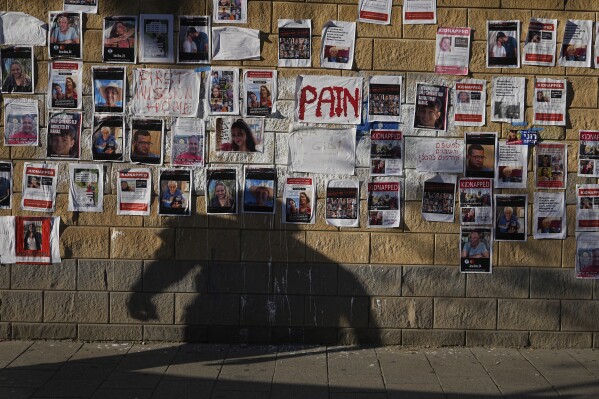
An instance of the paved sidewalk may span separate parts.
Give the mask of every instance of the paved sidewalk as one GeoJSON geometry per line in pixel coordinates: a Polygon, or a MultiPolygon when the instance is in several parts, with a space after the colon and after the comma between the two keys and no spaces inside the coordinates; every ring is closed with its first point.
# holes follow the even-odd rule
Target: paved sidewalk
{"type": "Polygon", "coordinates": [[[535,350],[468,348],[412,349],[392,347],[371,348],[284,346],[242,346],[191,344],[149,344],[52,342],[0,341],[0,399],[37,398],[141,398],[296,399],[333,399],[494,398],[599,398],[599,350],[535,350]]]}

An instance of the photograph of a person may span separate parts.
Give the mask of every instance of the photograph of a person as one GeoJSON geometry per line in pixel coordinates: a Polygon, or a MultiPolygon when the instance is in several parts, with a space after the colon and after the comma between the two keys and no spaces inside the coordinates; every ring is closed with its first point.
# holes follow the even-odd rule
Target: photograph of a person
{"type": "Polygon", "coordinates": [[[520,66],[519,48],[520,26],[520,21],[487,21],[487,67],[493,68],[494,67],[499,68],[503,67],[510,68],[516,68],[520,66]]]}
{"type": "Polygon", "coordinates": [[[12,162],[0,162],[0,209],[11,209],[12,181],[12,162]]]}
{"type": "Polygon", "coordinates": [[[59,72],[62,65],[58,65],[58,68],[52,71],[51,77],[52,77],[50,88],[51,102],[51,108],[61,108],[76,109],[80,107],[81,88],[79,84],[80,76],[79,74],[74,74],[65,77],[59,72]]]}
{"type": "Polygon", "coordinates": [[[472,230],[468,235],[468,240],[463,243],[462,250],[462,258],[489,258],[490,252],[488,243],[485,236],[483,232],[476,230],[472,230]]]}
{"type": "Polygon", "coordinates": [[[492,265],[491,259],[492,257],[492,244],[493,240],[492,233],[492,229],[487,227],[462,227],[461,232],[460,259],[460,271],[463,273],[491,273],[492,265]]]}
{"type": "Polygon", "coordinates": [[[162,163],[163,120],[152,121],[148,120],[137,120],[132,123],[130,154],[130,158],[131,162],[158,165],[162,163]]]}
{"type": "Polygon", "coordinates": [[[233,168],[229,170],[209,170],[207,173],[206,201],[208,214],[237,214],[237,187],[236,172],[233,168]]]}
{"type": "Polygon", "coordinates": [[[215,130],[216,138],[216,151],[237,152],[262,152],[262,139],[264,118],[217,118],[215,130]]]}
{"type": "Polygon", "coordinates": [[[538,233],[544,234],[561,233],[562,220],[561,218],[539,217],[537,219],[537,229],[538,233]]]}
{"type": "Polygon", "coordinates": [[[470,103],[470,93],[465,91],[460,91],[457,95],[457,99],[458,103],[470,103]]]}
{"type": "Polygon", "coordinates": [[[349,61],[350,48],[348,47],[328,46],[328,44],[325,48],[325,57],[328,62],[344,63],[348,63],[349,61]]]}
{"type": "Polygon", "coordinates": [[[414,128],[445,131],[447,127],[447,107],[449,88],[445,86],[430,85],[422,83],[417,83],[416,102],[414,118],[414,128]]]}
{"type": "Polygon", "coordinates": [[[116,68],[115,71],[109,71],[98,69],[93,69],[94,81],[94,100],[95,112],[105,112],[122,113],[124,109],[124,94],[123,90],[124,84],[124,69],[116,68]],[[106,75],[112,75],[116,78],[120,77],[120,80],[110,80],[102,79],[101,77],[106,75]]]}
{"type": "Polygon", "coordinates": [[[162,170],[160,177],[160,192],[159,215],[172,215],[187,216],[191,215],[191,208],[190,204],[191,192],[191,171],[187,170],[162,170]]]}
{"type": "Polygon", "coordinates": [[[49,26],[49,50],[50,58],[68,58],[81,59],[81,13],[72,12],[58,13],[51,12],[49,26]]]}
{"type": "Polygon", "coordinates": [[[465,136],[466,153],[465,166],[465,177],[472,177],[495,178],[495,153],[497,137],[495,133],[472,133],[468,132],[465,136]]]}
{"type": "Polygon", "coordinates": [[[291,220],[294,218],[293,215],[311,215],[312,209],[310,205],[311,200],[306,192],[300,192],[297,198],[298,199],[290,198],[287,199],[286,209],[287,215],[287,220],[291,220]]]}
{"type": "Polygon", "coordinates": [[[40,178],[36,176],[28,176],[27,183],[27,188],[37,189],[41,188],[40,178]]]}
{"type": "Polygon", "coordinates": [[[137,20],[136,16],[113,16],[104,18],[103,45],[103,62],[135,63],[136,59],[136,40],[137,20]]]}
{"type": "Polygon", "coordinates": [[[2,83],[2,93],[33,93],[34,84],[33,73],[33,51],[32,47],[5,47],[0,50],[0,58],[2,61],[2,75],[4,79],[2,83]]]}
{"type": "Polygon", "coordinates": [[[193,166],[199,166],[203,165],[203,157],[204,145],[203,136],[197,135],[182,135],[178,136],[176,134],[173,138],[172,153],[172,165],[193,166]]]}
{"type": "Polygon", "coordinates": [[[36,145],[38,142],[38,130],[37,115],[31,114],[26,114],[22,115],[6,115],[5,134],[5,139],[4,144],[10,146],[19,146],[36,145]]]}
{"type": "Polygon", "coordinates": [[[24,222],[25,233],[23,239],[23,244],[24,250],[29,251],[37,251],[42,250],[42,243],[41,222],[24,222]]]}
{"type": "Polygon", "coordinates": [[[79,159],[80,155],[80,142],[82,114],[79,112],[66,112],[64,113],[50,113],[49,118],[47,140],[47,158],[79,159]]]}
{"type": "Polygon", "coordinates": [[[274,168],[246,168],[245,173],[245,180],[243,196],[243,213],[274,213],[275,209],[275,177],[276,173],[274,168]]]}
{"type": "Polygon", "coordinates": [[[190,17],[180,16],[179,44],[178,63],[208,63],[210,60],[210,18],[206,16],[190,17]]]}
{"type": "Polygon", "coordinates": [[[495,239],[503,241],[526,241],[527,195],[498,195],[495,196],[495,239]]]}
{"type": "Polygon", "coordinates": [[[96,154],[100,154],[109,155],[116,154],[119,148],[119,145],[115,136],[115,134],[111,128],[107,126],[102,126],[96,134],[94,134],[93,141],[93,152],[96,154]]]}

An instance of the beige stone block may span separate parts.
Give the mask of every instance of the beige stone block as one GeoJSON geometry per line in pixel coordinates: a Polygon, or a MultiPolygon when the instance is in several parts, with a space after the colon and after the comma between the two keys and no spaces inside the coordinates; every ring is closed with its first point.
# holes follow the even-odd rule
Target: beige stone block
{"type": "Polygon", "coordinates": [[[428,39],[435,39],[436,35],[437,27],[468,27],[467,16],[467,8],[437,8],[437,25],[422,24],[412,25],[403,25],[403,38],[428,39]]]}
{"type": "Polygon", "coordinates": [[[434,256],[434,236],[430,234],[392,233],[372,233],[371,238],[371,263],[385,263],[415,265],[418,264],[432,264],[434,256]]]}
{"type": "Polygon", "coordinates": [[[434,264],[447,265],[459,265],[460,261],[459,254],[459,235],[451,234],[435,234],[434,249],[434,264]]]}
{"type": "MultiPolygon", "coordinates": [[[[422,203],[421,201],[405,201],[405,211],[403,217],[406,231],[419,233],[423,232],[430,233],[459,233],[459,224],[455,223],[433,222],[429,222],[424,220],[421,213],[422,203]]],[[[457,211],[456,213],[455,221],[457,221],[457,211]]]]}
{"type": "MultiPolygon", "coordinates": [[[[262,32],[268,33],[271,32],[271,24],[272,10],[270,1],[248,1],[248,28],[260,30],[262,32]]],[[[277,44],[275,44],[276,49],[277,44]]]]}
{"type": "Polygon", "coordinates": [[[566,130],[566,139],[577,141],[579,140],[579,130],[596,130],[596,127],[599,126],[599,114],[596,110],[580,109],[567,109],[570,124],[566,130]]]}
{"type": "Polygon", "coordinates": [[[306,261],[324,262],[328,263],[332,262],[341,263],[369,263],[369,233],[335,232],[316,232],[308,231],[306,234],[306,261]]]}
{"type": "Polygon", "coordinates": [[[437,0],[437,7],[461,7],[484,8],[500,8],[500,0],[437,0]]]}
{"type": "Polygon", "coordinates": [[[109,228],[67,226],[61,233],[60,242],[61,257],[66,258],[108,258],[110,245],[109,232],[109,228]]]}
{"type": "Polygon", "coordinates": [[[35,93],[39,93],[44,94],[48,92],[48,62],[36,62],[37,68],[35,79],[35,93]]]}
{"type": "Polygon", "coordinates": [[[468,17],[469,25],[473,30],[473,39],[479,41],[486,41],[487,35],[487,26],[486,24],[488,20],[521,20],[521,41],[525,39],[526,33],[522,26],[525,24],[531,19],[531,10],[503,10],[499,13],[496,9],[489,9],[475,8],[468,10],[468,17]]]}
{"type": "Polygon", "coordinates": [[[261,67],[276,67],[278,62],[278,36],[270,35],[267,39],[261,41],[261,56],[259,61],[243,61],[244,66],[261,67]]]}
{"type": "Polygon", "coordinates": [[[240,231],[229,229],[225,230],[215,229],[178,229],[174,245],[177,260],[199,260],[222,261],[236,261],[240,259],[240,231]]]}
{"type": "Polygon", "coordinates": [[[248,261],[288,262],[303,262],[306,258],[306,233],[301,231],[296,232],[268,231],[242,231],[241,236],[241,261],[248,261]]]}
{"type": "Polygon", "coordinates": [[[278,32],[278,19],[312,19],[312,33],[316,36],[320,36],[324,24],[330,20],[337,20],[338,18],[336,4],[312,4],[300,3],[276,2],[272,4],[273,11],[272,20],[272,32],[274,33],[278,32]]]}
{"type": "Polygon", "coordinates": [[[498,266],[518,266],[561,267],[562,250],[561,245],[555,245],[554,240],[533,240],[530,236],[527,242],[499,242],[499,259],[498,266]]]}
{"type": "Polygon", "coordinates": [[[354,59],[355,57],[354,65],[360,70],[372,69],[372,59],[373,39],[368,39],[363,38],[356,40],[355,52],[354,59]]]}
{"type": "Polygon", "coordinates": [[[102,62],[102,30],[84,30],[83,53],[85,61],[96,62],[102,62]]]}
{"type": "Polygon", "coordinates": [[[144,221],[143,216],[117,216],[116,212],[117,206],[117,202],[116,195],[104,195],[103,202],[104,207],[103,212],[79,212],[77,218],[78,225],[83,226],[98,226],[141,227],[144,221]]]}
{"type": "Polygon", "coordinates": [[[210,6],[210,12],[206,13],[206,2],[213,3],[207,0],[191,1],[181,1],[171,2],[160,0],[145,0],[139,2],[139,12],[142,13],[167,14],[182,15],[211,15],[212,8],[210,6]]]}
{"type": "Polygon", "coordinates": [[[577,173],[578,169],[578,154],[579,148],[578,143],[573,143],[571,142],[566,144],[568,144],[568,149],[567,154],[568,160],[567,171],[571,173],[577,173]]]}
{"type": "MultiPolygon", "coordinates": [[[[562,247],[562,252],[561,267],[566,268],[575,268],[576,246],[576,240],[575,236],[570,236],[561,241],[562,247]]],[[[574,234],[574,231],[571,232],[574,234]]]]}
{"type": "Polygon", "coordinates": [[[576,226],[576,205],[567,205],[566,211],[567,213],[566,217],[567,221],[567,235],[570,236],[575,236],[576,226]]]}
{"type": "Polygon", "coordinates": [[[32,0],[12,0],[5,3],[2,8],[7,11],[19,11],[24,12],[37,18],[44,22],[48,23],[48,11],[63,10],[64,4],[62,0],[31,1],[32,0]]]}
{"type": "MultiPolygon", "coordinates": [[[[469,69],[471,73],[488,73],[489,69],[486,67],[487,53],[487,47],[486,42],[471,42],[471,54],[470,58],[469,69]]],[[[488,99],[490,99],[491,90],[491,86],[489,84],[488,91],[488,99]]],[[[489,78],[488,81],[491,82],[492,78],[489,78]]],[[[475,78],[480,79],[480,76],[475,78]]]]}
{"type": "MultiPolygon", "coordinates": [[[[383,25],[358,22],[357,29],[357,36],[361,38],[363,37],[384,38],[402,38],[402,7],[392,7],[391,20],[390,25],[383,25]]],[[[357,9],[355,5],[339,5],[339,20],[348,21],[354,21],[357,17],[357,9]]]]}
{"type": "Polygon", "coordinates": [[[569,1],[565,2],[565,9],[575,11],[580,10],[584,10],[599,11],[599,0],[586,0],[584,1],[569,1]]]}
{"type": "Polygon", "coordinates": [[[373,69],[380,70],[388,70],[390,66],[397,70],[426,71],[430,72],[434,70],[435,42],[433,41],[394,39],[374,39],[373,65],[373,69]]]}
{"type": "MultiPolygon", "coordinates": [[[[174,259],[174,247],[175,229],[145,228],[133,228],[115,227],[110,230],[110,257],[120,259],[174,259]]],[[[88,258],[95,258],[95,256],[85,256],[88,258]]]]}
{"type": "MultiPolygon", "coordinates": [[[[526,8],[532,9],[545,10],[560,10],[564,8],[563,0],[530,0],[525,3],[526,8]]],[[[502,0],[501,7],[504,8],[523,8],[523,3],[518,0],[502,0]]]]}

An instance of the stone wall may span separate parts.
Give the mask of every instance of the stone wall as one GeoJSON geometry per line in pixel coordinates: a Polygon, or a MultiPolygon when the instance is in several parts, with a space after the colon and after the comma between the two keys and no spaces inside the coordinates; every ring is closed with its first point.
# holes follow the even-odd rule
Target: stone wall
{"type": "MultiPolygon", "coordinates": [[[[574,184],[594,181],[576,177],[578,129],[598,129],[598,69],[545,67],[493,70],[485,68],[485,24],[488,19],[521,19],[523,41],[530,16],[559,19],[558,42],[568,18],[598,20],[599,1],[516,0],[437,0],[439,26],[455,27],[470,26],[474,31],[470,68],[472,77],[489,80],[498,74],[527,77],[527,121],[532,121],[532,83],[536,76],[566,77],[569,83],[567,127],[544,127],[542,138],[569,142],[568,173],[568,239],[494,244],[493,275],[460,275],[458,259],[459,223],[432,223],[421,220],[420,203],[424,174],[418,173],[410,153],[415,83],[420,81],[453,82],[454,76],[433,76],[435,25],[401,25],[402,1],[394,1],[391,27],[359,23],[354,71],[319,69],[320,31],[328,19],[356,20],[358,0],[249,1],[249,26],[263,32],[262,60],[214,64],[244,67],[277,67],[277,19],[311,17],[313,29],[313,69],[279,69],[279,109],[285,119],[267,119],[265,153],[257,157],[208,153],[209,165],[276,164],[280,180],[286,175],[286,134],[292,113],[295,76],[299,74],[346,75],[400,74],[404,77],[405,101],[402,111],[407,139],[401,228],[375,231],[367,229],[365,206],[369,137],[358,136],[356,178],[362,182],[361,228],[340,229],[325,225],[322,201],[326,176],[316,175],[319,195],[316,225],[301,226],[280,224],[280,203],[275,216],[244,214],[233,216],[205,215],[204,170],[197,170],[195,207],[191,218],[158,217],[155,197],[151,217],[116,216],[115,173],[128,164],[106,164],[109,180],[105,188],[104,214],[67,212],[67,162],[60,162],[61,177],[56,214],[61,217],[61,265],[0,265],[0,337],[17,339],[162,340],[261,342],[375,343],[416,345],[490,345],[552,347],[599,347],[599,284],[574,279],[574,184]]],[[[82,159],[89,160],[91,133],[91,66],[101,64],[101,29],[103,16],[151,13],[210,15],[213,2],[204,0],[100,0],[99,13],[84,19],[84,90],[85,124],[82,159]]],[[[1,215],[40,215],[19,210],[23,161],[45,157],[44,143],[38,148],[0,148],[0,158],[14,161],[16,194],[13,209],[1,215]]],[[[61,10],[63,0],[1,0],[2,9],[27,12],[45,21],[49,10],[61,10]]],[[[47,48],[36,48],[36,96],[40,101],[41,125],[45,127],[45,95],[47,88],[47,48]]],[[[484,128],[449,128],[446,136],[461,137],[465,131],[494,131],[505,137],[510,125],[488,122],[484,128]]],[[[532,200],[532,179],[527,192],[532,200]]],[[[215,122],[209,118],[208,126],[211,131],[215,122]]]]}

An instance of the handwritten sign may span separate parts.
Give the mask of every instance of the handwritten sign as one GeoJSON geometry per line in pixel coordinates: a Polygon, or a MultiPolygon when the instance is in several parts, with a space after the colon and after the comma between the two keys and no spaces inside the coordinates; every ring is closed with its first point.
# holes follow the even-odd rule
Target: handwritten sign
{"type": "Polygon", "coordinates": [[[428,172],[463,173],[464,157],[464,145],[463,140],[453,139],[421,139],[416,142],[416,151],[417,171],[428,172]]]}

